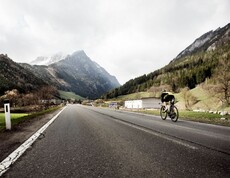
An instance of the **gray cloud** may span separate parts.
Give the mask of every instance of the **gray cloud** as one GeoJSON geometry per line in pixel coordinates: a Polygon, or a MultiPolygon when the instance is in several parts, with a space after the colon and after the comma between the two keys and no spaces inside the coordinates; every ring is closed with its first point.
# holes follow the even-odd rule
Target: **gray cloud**
{"type": "Polygon", "coordinates": [[[198,37],[209,30],[214,30],[229,23],[230,15],[230,1],[228,0],[164,0],[58,0],[22,0],[18,1],[9,0],[0,2],[0,53],[7,53],[14,60],[20,62],[27,62],[32,60],[41,55],[50,55],[57,52],[62,51],[66,53],[71,53],[77,50],[85,50],[89,57],[101,65],[110,73],[116,76],[121,83],[123,83],[132,78],[155,70],[167,64],[181,51],[191,43],[198,37]]]}

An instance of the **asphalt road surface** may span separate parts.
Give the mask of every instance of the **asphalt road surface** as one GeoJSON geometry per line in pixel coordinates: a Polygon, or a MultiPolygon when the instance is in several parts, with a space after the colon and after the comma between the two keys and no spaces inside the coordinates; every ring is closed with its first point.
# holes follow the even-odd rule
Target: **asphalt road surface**
{"type": "Polygon", "coordinates": [[[228,127],[209,125],[179,120],[175,123],[168,119],[164,121],[159,117],[105,109],[75,105],[69,105],[49,127],[45,132],[45,136],[37,140],[25,154],[15,162],[13,166],[2,176],[5,177],[34,177],[93,177],[230,177],[230,128],[228,127]]]}

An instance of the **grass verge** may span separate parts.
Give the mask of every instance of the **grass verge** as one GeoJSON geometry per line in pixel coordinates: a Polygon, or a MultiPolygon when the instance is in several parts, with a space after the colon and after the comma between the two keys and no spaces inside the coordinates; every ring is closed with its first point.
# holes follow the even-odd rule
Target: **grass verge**
{"type": "MultiPolygon", "coordinates": [[[[34,113],[30,114],[24,113],[11,113],[11,122],[12,128],[15,124],[16,125],[26,120],[35,118],[36,117],[44,115],[52,112],[57,110],[61,108],[61,106],[56,106],[58,107],[49,108],[49,109],[34,113]]],[[[0,132],[4,131],[5,129],[5,115],[4,113],[0,113],[0,132]]]]}
{"type": "Polygon", "coordinates": [[[75,94],[76,93],[71,92],[67,92],[59,90],[60,97],[64,99],[71,99],[80,100],[78,99],[83,100],[84,100],[84,98],[80,96],[75,94]]]}
{"type": "MultiPolygon", "coordinates": [[[[224,116],[225,120],[221,120],[222,116],[218,114],[215,114],[203,112],[185,111],[179,111],[179,119],[184,120],[186,120],[198,122],[212,124],[225,126],[229,126],[230,128],[230,115],[228,115],[224,116]]],[[[134,112],[139,112],[147,114],[155,115],[160,116],[160,111],[158,110],[139,110],[141,111],[136,111],[134,112]]]]}

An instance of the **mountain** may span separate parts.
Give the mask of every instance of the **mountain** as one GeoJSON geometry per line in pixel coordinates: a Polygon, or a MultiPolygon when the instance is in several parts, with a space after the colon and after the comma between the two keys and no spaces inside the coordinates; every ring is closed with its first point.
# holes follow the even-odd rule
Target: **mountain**
{"type": "Polygon", "coordinates": [[[198,52],[214,50],[218,47],[224,44],[224,43],[228,43],[230,40],[230,23],[225,26],[226,27],[220,28],[218,28],[218,29],[214,31],[212,30],[204,34],[198,38],[190,45],[184,50],[178,54],[176,58],[173,60],[176,60],[189,55],[192,55],[198,52]]]}
{"type": "MultiPolygon", "coordinates": [[[[148,74],[145,74],[134,79],[132,79],[125,83],[124,85],[109,92],[102,97],[107,98],[113,98],[121,95],[125,95],[137,92],[146,91],[150,89],[163,87],[171,88],[175,92],[179,91],[182,88],[187,87],[190,89],[195,88],[197,85],[206,81],[213,81],[214,85],[216,83],[215,78],[222,69],[221,67],[224,60],[226,66],[230,55],[230,23],[225,26],[214,31],[210,31],[204,34],[198,38],[190,45],[185,49],[178,54],[169,64],[162,68],[148,74]]],[[[228,68],[230,69],[230,65],[228,68]]]]}
{"type": "Polygon", "coordinates": [[[108,91],[121,85],[119,83],[117,80],[114,76],[112,76],[103,68],[93,61],[86,55],[84,51],[78,51],[68,56],[65,59],[51,65],[49,67],[53,68],[56,72],[56,76],[64,81],[70,86],[71,90],[80,95],[84,97],[96,98],[108,91]]]}
{"type": "Polygon", "coordinates": [[[21,92],[26,92],[37,89],[43,86],[47,85],[47,83],[45,82],[40,78],[34,75],[32,71],[27,70],[17,63],[10,59],[7,55],[1,54],[0,55],[0,94],[4,94],[4,93],[6,90],[17,89],[21,92]]]}
{"type": "Polygon", "coordinates": [[[103,68],[95,62],[90,59],[85,53],[84,51],[75,51],[72,55],[68,55],[63,59],[47,66],[42,65],[42,66],[38,65],[20,64],[25,68],[33,73],[36,77],[40,78],[48,84],[56,87],[60,90],[69,91],[76,93],[76,94],[86,98],[94,99],[99,97],[110,90],[120,86],[120,85],[116,78],[112,76],[103,68]]]}
{"type": "Polygon", "coordinates": [[[57,53],[49,57],[45,56],[40,56],[38,57],[34,60],[29,63],[32,65],[47,65],[47,66],[54,63],[66,58],[67,55],[63,53],[59,52],[60,53],[57,53]]]}

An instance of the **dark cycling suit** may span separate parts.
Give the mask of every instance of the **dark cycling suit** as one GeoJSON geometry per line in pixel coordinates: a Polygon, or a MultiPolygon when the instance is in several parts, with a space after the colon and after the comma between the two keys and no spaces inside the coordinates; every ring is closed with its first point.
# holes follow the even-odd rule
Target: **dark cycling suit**
{"type": "Polygon", "coordinates": [[[170,94],[166,92],[164,92],[161,94],[161,98],[162,104],[164,102],[168,102],[174,100],[175,100],[175,99],[174,95],[170,94]]]}

